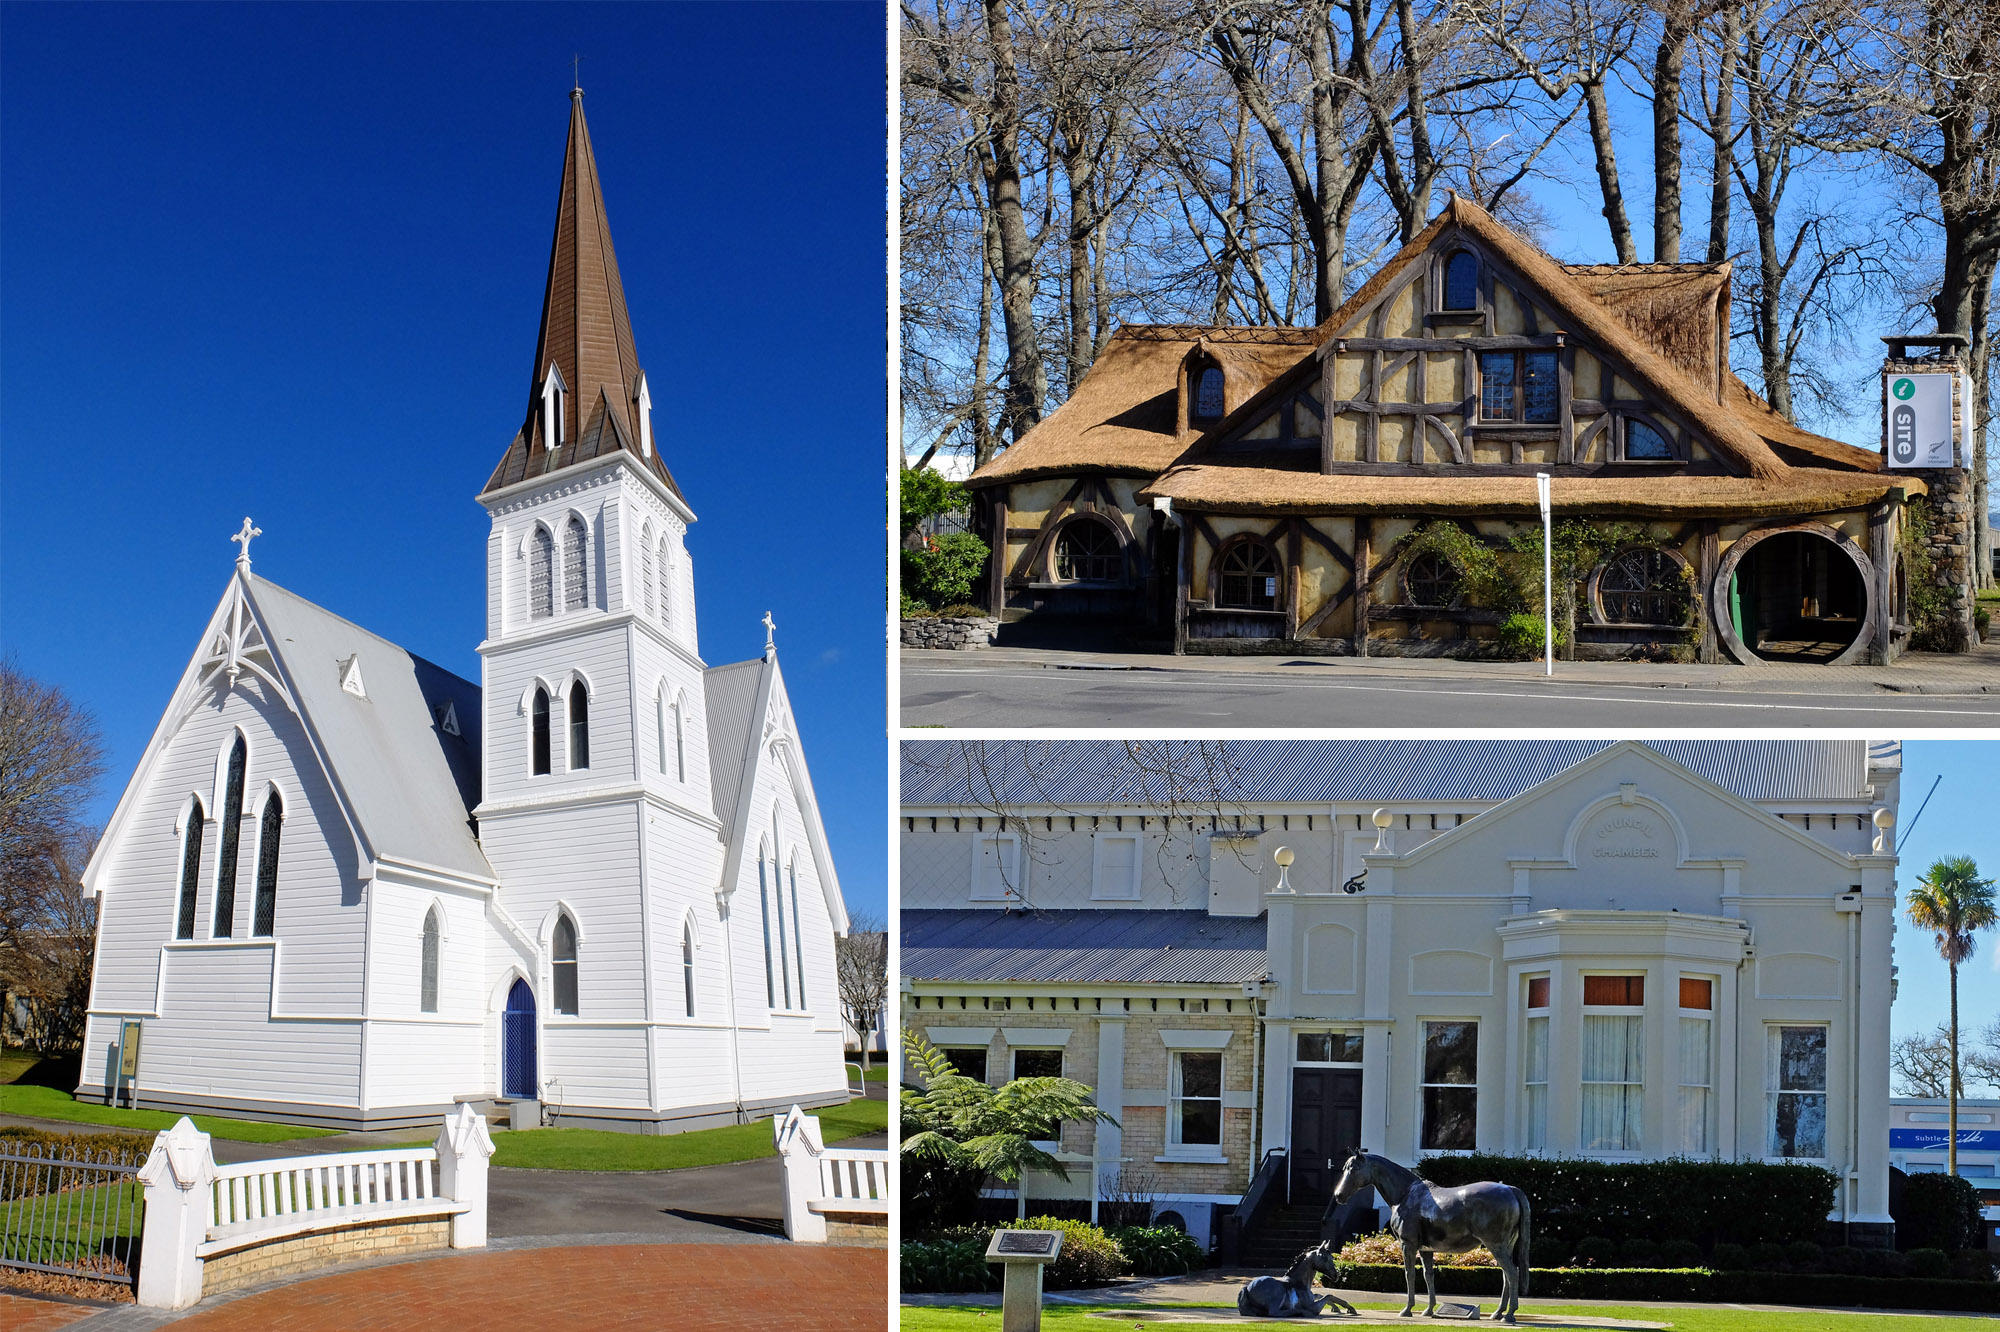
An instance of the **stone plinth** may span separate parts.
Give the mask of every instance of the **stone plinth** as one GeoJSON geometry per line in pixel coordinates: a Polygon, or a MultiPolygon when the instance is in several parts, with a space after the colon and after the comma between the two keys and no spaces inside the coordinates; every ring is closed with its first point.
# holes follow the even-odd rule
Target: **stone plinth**
{"type": "Polygon", "coordinates": [[[903,647],[947,650],[972,650],[990,646],[993,642],[1000,622],[997,616],[958,618],[906,618],[901,621],[901,643],[903,647]]]}

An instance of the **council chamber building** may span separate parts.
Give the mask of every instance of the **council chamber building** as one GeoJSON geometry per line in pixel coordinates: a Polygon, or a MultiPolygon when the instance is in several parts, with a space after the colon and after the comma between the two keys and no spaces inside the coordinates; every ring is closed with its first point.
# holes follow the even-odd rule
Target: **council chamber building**
{"type": "Polygon", "coordinates": [[[1471,1151],[1630,1160],[1682,1157],[1813,1162],[1842,1180],[1832,1216],[1855,1244],[1888,1240],[1888,1078],[1900,744],[1857,740],[1713,741],[911,742],[902,752],[902,1019],[969,1073],[994,1081],[1058,1073],[1088,1083],[1116,1125],[1064,1125],[1059,1146],[1069,1177],[1029,1176],[1029,1205],[1091,1206],[1141,1193],[1207,1243],[1259,1174],[1280,1175],[1293,1205],[1325,1206],[1343,1152],[1357,1146],[1411,1165],[1426,1155],[1471,1151]]]}

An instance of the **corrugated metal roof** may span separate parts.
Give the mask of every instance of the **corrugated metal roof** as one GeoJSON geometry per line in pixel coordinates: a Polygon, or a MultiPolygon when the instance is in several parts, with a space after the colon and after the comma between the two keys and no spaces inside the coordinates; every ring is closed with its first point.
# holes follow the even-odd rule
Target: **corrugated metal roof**
{"type": "Polygon", "coordinates": [[[1025,981],[1081,983],[1239,984],[1265,974],[1266,918],[1213,917],[1202,911],[1113,910],[1001,911],[986,909],[907,909],[899,913],[902,947],[902,973],[907,979],[925,981],[1025,981]]]}
{"type": "MultiPolygon", "coordinates": [[[[1494,802],[1507,799],[1598,753],[1612,740],[1419,740],[1143,741],[911,741],[901,747],[901,797],[905,808],[942,807],[1161,805],[1179,788],[1198,804],[1201,792],[1220,786],[1232,803],[1377,801],[1494,802]]],[[[1681,740],[1645,742],[1653,749],[1740,797],[1757,801],[1862,800],[1872,748],[1866,740],[1681,740]]],[[[1873,749],[1875,766],[1885,766],[1880,744],[1873,749]]]]}

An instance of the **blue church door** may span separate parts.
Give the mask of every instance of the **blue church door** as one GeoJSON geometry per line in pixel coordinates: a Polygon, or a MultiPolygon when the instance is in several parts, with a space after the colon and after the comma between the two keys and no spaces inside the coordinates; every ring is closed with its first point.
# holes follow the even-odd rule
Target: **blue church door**
{"type": "Polygon", "coordinates": [[[517,979],[509,990],[503,1015],[502,1046],[502,1089],[505,1096],[532,1099],[538,1096],[535,1027],[535,999],[525,979],[517,979]]]}

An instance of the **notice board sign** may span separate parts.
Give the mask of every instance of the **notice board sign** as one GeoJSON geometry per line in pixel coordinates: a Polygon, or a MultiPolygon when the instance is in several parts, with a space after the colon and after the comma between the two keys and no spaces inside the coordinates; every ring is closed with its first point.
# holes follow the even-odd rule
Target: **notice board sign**
{"type": "Polygon", "coordinates": [[[119,1070],[121,1078],[130,1081],[136,1079],[140,1055],[142,1030],[143,1024],[137,1020],[126,1020],[121,1023],[120,1056],[119,1070]]]}
{"type": "Polygon", "coordinates": [[[1898,469],[1925,468],[1950,468],[1956,465],[1952,426],[1952,389],[1956,374],[1940,372],[1932,373],[1890,373],[1887,377],[1886,426],[1888,467],[1898,469]]]}

